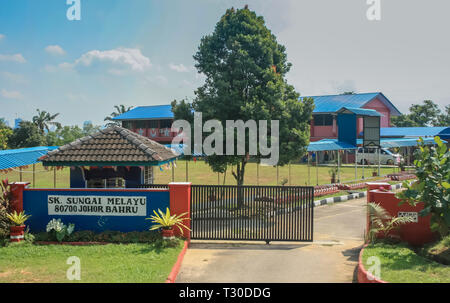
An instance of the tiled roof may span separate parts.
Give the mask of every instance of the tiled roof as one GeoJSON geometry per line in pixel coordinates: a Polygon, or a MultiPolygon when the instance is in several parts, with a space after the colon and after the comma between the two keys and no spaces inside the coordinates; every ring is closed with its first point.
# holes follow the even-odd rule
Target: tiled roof
{"type": "Polygon", "coordinates": [[[62,164],[62,162],[79,163],[83,165],[107,163],[112,163],[125,162],[130,166],[133,162],[139,165],[145,165],[142,163],[155,162],[163,162],[179,156],[168,148],[154,141],[121,127],[115,126],[111,126],[92,135],[84,137],[50,152],[46,155],[40,158],[44,165],[62,164]]]}

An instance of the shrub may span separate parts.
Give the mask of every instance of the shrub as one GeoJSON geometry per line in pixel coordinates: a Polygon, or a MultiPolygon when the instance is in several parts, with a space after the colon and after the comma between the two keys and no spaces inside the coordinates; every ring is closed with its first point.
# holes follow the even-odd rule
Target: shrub
{"type": "Polygon", "coordinates": [[[424,209],[418,213],[421,217],[431,214],[431,230],[436,231],[444,238],[449,232],[450,222],[450,161],[449,159],[450,153],[446,145],[437,136],[433,139],[437,142],[437,146],[426,146],[422,138],[419,138],[419,148],[414,152],[415,159],[414,163],[416,170],[417,182],[410,185],[406,180],[403,185],[407,189],[397,194],[397,197],[403,201],[399,204],[406,202],[414,206],[420,202],[424,202],[424,209]]]}
{"type": "Polygon", "coordinates": [[[6,215],[11,212],[12,210],[11,200],[12,202],[12,194],[8,180],[9,179],[5,179],[0,182],[0,240],[6,239],[9,235],[10,231],[10,222],[6,215]]]}
{"type": "Polygon", "coordinates": [[[392,217],[381,205],[372,202],[367,204],[369,217],[370,227],[368,235],[368,239],[370,243],[374,243],[378,234],[383,234],[384,238],[388,240],[392,240],[392,235],[390,235],[390,231],[397,229],[402,225],[408,223],[413,222],[413,219],[410,217],[392,217]]]}
{"type": "Polygon", "coordinates": [[[54,239],[58,241],[58,242],[62,242],[65,238],[70,236],[74,230],[75,225],[70,223],[67,227],[64,223],[62,223],[61,219],[52,219],[47,225],[46,230],[52,237],[54,239]]]}

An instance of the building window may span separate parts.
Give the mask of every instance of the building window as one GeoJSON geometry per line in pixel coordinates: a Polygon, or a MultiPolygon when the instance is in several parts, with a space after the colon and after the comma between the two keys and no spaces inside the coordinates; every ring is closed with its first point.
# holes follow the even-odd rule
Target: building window
{"type": "Polygon", "coordinates": [[[128,129],[132,129],[132,122],[130,121],[122,121],[122,127],[128,129]]]}
{"type": "Polygon", "coordinates": [[[139,120],[141,121],[136,121],[136,127],[137,129],[141,129],[145,128],[145,123],[146,125],[145,121],[139,120]]]}
{"type": "Polygon", "coordinates": [[[160,128],[171,128],[172,122],[172,120],[161,120],[160,123],[160,128]]]}
{"type": "Polygon", "coordinates": [[[148,128],[158,128],[158,120],[149,120],[148,123],[148,128]]]}
{"type": "Polygon", "coordinates": [[[319,115],[314,115],[314,125],[317,126],[329,126],[333,125],[333,116],[330,114],[317,114],[319,115]]]}

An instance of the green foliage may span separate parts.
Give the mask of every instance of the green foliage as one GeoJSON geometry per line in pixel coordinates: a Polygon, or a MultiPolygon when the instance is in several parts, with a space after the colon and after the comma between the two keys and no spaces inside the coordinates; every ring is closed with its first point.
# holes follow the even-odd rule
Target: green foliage
{"type": "Polygon", "coordinates": [[[68,237],[73,233],[75,226],[74,224],[64,225],[66,224],[62,223],[61,219],[52,219],[47,225],[46,230],[54,240],[56,240],[61,243],[64,239],[68,237]]]}
{"type": "Polygon", "coordinates": [[[12,206],[11,204],[12,198],[12,194],[8,180],[9,179],[5,179],[0,182],[0,240],[8,237],[10,230],[9,231],[10,226],[10,222],[7,216],[12,210],[12,206]]]}
{"type": "Polygon", "coordinates": [[[445,125],[441,124],[443,119],[445,122],[445,117],[447,117],[447,122],[449,118],[448,113],[450,108],[446,107],[447,115],[441,113],[440,109],[433,101],[429,100],[425,100],[422,105],[420,104],[413,104],[409,109],[410,113],[408,114],[401,115],[397,117],[391,117],[391,121],[394,126],[399,127],[415,127],[438,126],[446,126],[450,125],[450,124],[445,125]]]}
{"type": "MultiPolygon", "coordinates": [[[[192,122],[192,109],[203,114],[203,121],[215,119],[221,122],[225,126],[225,120],[255,121],[264,120],[268,121],[268,144],[271,144],[270,120],[278,120],[280,124],[279,136],[280,157],[278,165],[284,165],[304,155],[309,141],[309,122],[311,118],[313,107],[313,101],[310,97],[299,101],[299,94],[295,91],[293,86],[288,84],[285,78],[292,65],[287,61],[286,48],[277,42],[276,38],[266,26],[263,18],[247,8],[235,10],[231,7],[220,19],[215,28],[213,33],[202,38],[197,52],[194,57],[198,71],[206,76],[205,84],[198,88],[192,106],[183,101],[179,104],[172,102],[175,119],[184,119],[192,122]]],[[[238,155],[234,156],[213,155],[206,158],[207,162],[215,172],[224,172],[228,165],[236,166],[232,173],[238,185],[242,185],[244,181],[245,167],[249,159],[248,155],[238,155]]],[[[245,141],[246,153],[249,149],[249,134],[246,134],[245,141]]],[[[222,146],[226,147],[226,135],[222,146]]],[[[264,157],[258,152],[257,159],[264,157]]],[[[203,133],[205,139],[210,133],[203,133]]],[[[235,149],[238,144],[235,136],[235,149]]]]}
{"type": "Polygon", "coordinates": [[[30,215],[26,215],[24,211],[17,213],[15,210],[14,212],[6,214],[7,218],[16,226],[20,226],[24,225],[25,221],[29,219],[32,216],[30,215]]]}
{"type": "MultiPolygon", "coordinates": [[[[64,238],[62,242],[96,242],[119,243],[127,244],[130,243],[151,243],[157,241],[161,239],[161,235],[157,232],[150,231],[140,232],[136,231],[132,232],[106,231],[100,233],[96,233],[92,231],[87,230],[83,231],[75,231],[70,235],[64,238]]],[[[35,234],[35,241],[55,241],[51,234],[44,232],[35,234]]]]}
{"type": "Polygon", "coordinates": [[[9,140],[9,146],[12,148],[22,148],[40,146],[46,146],[46,139],[39,129],[34,123],[27,121],[21,121],[18,128],[14,129],[12,134],[9,140]]]}
{"type": "Polygon", "coordinates": [[[59,113],[53,114],[53,115],[48,112],[37,109],[37,115],[33,116],[32,121],[38,128],[43,136],[45,134],[45,130],[49,131],[49,126],[56,126],[58,129],[61,128],[61,124],[58,122],[54,122],[55,118],[59,115],[59,113]]]}
{"type": "Polygon", "coordinates": [[[392,238],[390,234],[391,231],[398,228],[402,225],[408,223],[413,222],[413,219],[410,217],[392,217],[383,207],[376,203],[371,202],[367,204],[370,225],[370,229],[368,233],[368,240],[370,243],[374,243],[378,234],[382,233],[385,239],[392,238]]]}
{"type": "Polygon", "coordinates": [[[110,116],[105,117],[104,121],[108,121],[108,123],[104,126],[108,126],[115,125],[120,126],[120,122],[115,120],[113,120],[113,118],[118,116],[126,112],[127,112],[133,108],[133,106],[127,107],[126,106],[122,104],[122,105],[114,105],[115,111],[110,114],[110,116]]]}
{"type": "Polygon", "coordinates": [[[415,205],[420,202],[424,202],[424,208],[418,215],[425,216],[431,214],[431,229],[438,232],[443,237],[449,233],[450,221],[450,153],[446,145],[436,135],[435,140],[438,146],[426,146],[421,138],[419,138],[419,147],[414,153],[417,181],[411,185],[405,181],[403,184],[406,190],[398,193],[397,197],[403,201],[401,203],[407,202],[411,205],[415,205]]]}
{"type": "Polygon", "coordinates": [[[11,129],[8,127],[1,127],[0,125],[0,150],[3,150],[8,148],[8,142],[10,138],[13,133],[12,129],[11,129]]]}
{"type": "Polygon", "coordinates": [[[187,226],[182,223],[184,222],[182,221],[190,219],[185,217],[187,213],[183,213],[179,215],[172,215],[171,216],[170,211],[168,207],[165,214],[159,208],[158,210],[158,214],[154,209],[153,211],[154,215],[150,216],[150,218],[146,218],[146,220],[151,220],[153,224],[150,228],[150,230],[156,230],[161,228],[163,229],[167,229],[171,228],[176,227],[181,231],[179,232],[183,232],[183,228],[190,230],[187,226]]]}

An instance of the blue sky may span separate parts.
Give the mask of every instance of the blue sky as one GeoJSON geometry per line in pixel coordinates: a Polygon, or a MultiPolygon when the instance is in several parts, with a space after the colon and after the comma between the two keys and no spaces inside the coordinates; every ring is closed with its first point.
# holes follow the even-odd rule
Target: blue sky
{"type": "Polygon", "coordinates": [[[116,104],[137,105],[165,104],[184,97],[192,98],[197,87],[201,85],[203,78],[195,70],[193,56],[202,36],[211,33],[220,17],[231,6],[242,7],[246,4],[265,18],[267,25],[286,47],[289,61],[294,65],[287,79],[303,95],[314,95],[340,93],[346,90],[361,92],[381,91],[403,112],[412,104],[430,98],[442,107],[450,103],[450,42],[445,38],[448,34],[450,4],[445,0],[426,1],[412,0],[382,1],[382,20],[369,22],[366,17],[367,4],[363,1],[305,0],[253,1],[185,0],[156,1],[144,0],[81,0],[81,21],[70,21],[65,17],[68,6],[65,0],[0,0],[0,115],[11,122],[16,117],[31,119],[37,108],[60,114],[59,121],[65,124],[82,124],[86,119],[100,125],[116,104]]]}

